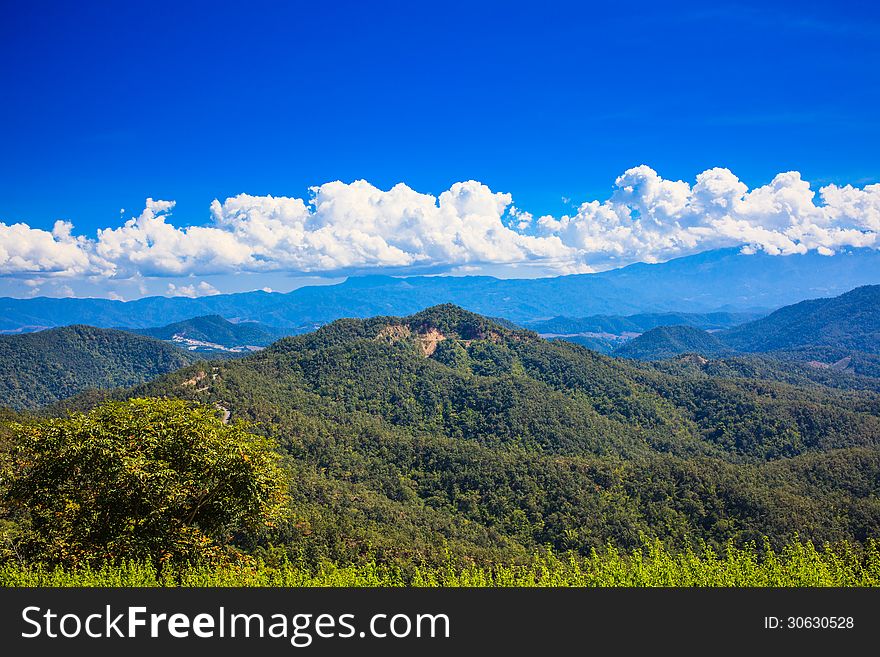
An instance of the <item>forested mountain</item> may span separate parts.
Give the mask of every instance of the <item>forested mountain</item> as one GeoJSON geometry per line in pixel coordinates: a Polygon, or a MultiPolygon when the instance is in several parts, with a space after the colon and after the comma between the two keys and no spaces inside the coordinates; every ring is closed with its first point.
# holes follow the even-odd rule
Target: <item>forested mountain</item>
{"type": "Polygon", "coordinates": [[[819,385],[846,390],[862,390],[880,392],[880,358],[863,356],[854,367],[853,358],[829,365],[820,365],[820,361],[810,361],[771,354],[749,354],[719,357],[708,359],[692,352],[678,355],[668,359],[652,362],[644,366],[673,374],[692,377],[704,376],[774,381],[801,386],[819,385]]]}
{"type": "Polygon", "coordinates": [[[815,367],[849,371],[876,377],[880,372],[880,286],[862,286],[837,297],[810,300],[784,307],[765,317],[725,330],[710,333],[691,327],[668,327],[649,331],[613,351],[615,356],[655,360],[690,352],[711,356],[737,353],[762,353],[782,359],[804,361],[815,367]]]}
{"type": "Polygon", "coordinates": [[[232,323],[217,314],[193,318],[161,327],[142,329],[131,329],[132,332],[166,341],[171,341],[191,351],[247,351],[254,347],[265,347],[281,337],[293,333],[254,322],[232,323]]]}
{"type": "Polygon", "coordinates": [[[129,386],[177,369],[194,361],[193,357],[176,347],[154,339],[116,330],[77,325],[26,334],[0,337],[0,405],[19,409],[32,408],[66,398],[89,388],[110,388],[120,386],[129,386]]]}
{"type": "MultiPolygon", "coordinates": [[[[531,331],[514,330],[446,304],[405,318],[342,319],[309,334],[286,338],[246,358],[193,365],[111,397],[176,396],[215,406],[235,420],[246,420],[281,443],[294,475],[292,493],[295,519],[272,540],[279,550],[344,561],[368,553],[391,559],[436,558],[447,550],[476,559],[525,555],[539,545],[584,552],[609,542],[631,548],[652,535],[680,546],[703,540],[719,546],[729,539],[783,542],[798,532],[802,538],[863,540],[880,534],[880,395],[870,390],[835,389],[810,383],[800,386],[731,373],[716,375],[608,358],[564,341],[547,342],[531,331]]],[[[96,395],[72,399],[65,408],[90,407],[96,395]]]]}
{"type": "Polygon", "coordinates": [[[623,344],[612,352],[614,356],[647,360],[657,360],[674,356],[685,353],[695,353],[705,356],[715,356],[729,354],[733,351],[712,334],[701,329],[690,326],[661,326],[650,330],[623,344]]]}
{"type": "Polygon", "coordinates": [[[803,348],[828,347],[838,349],[880,354],[880,284],[860,287],[834,298],[813,299],[782,308],[765,317],[719,333],[718,337],[731,347],[748,352],[765,352],[803,348]]]}
{"type": "Polygon", "coordinates": [[[544,335],[545,338],[552,341],[566,341],[576,344],[605,355],[611,355],[614,350],[629,340],[631,336],[602,335],[590,334],[571,334],[562,336],[554,335],[544,335]]]}
{"type": "Polygon", "coordinates": [[[0,331],[78,324],[112,327],[145,328],[205,315],[219,315],[230,320],[251,320],[286,328],[308,328],[341,318],[414,313],[430,305],[451,302],[484,315],[502,317],[520,324],[559,316],[620,315],[663,312],[708,313],[719,309],[750,312],[757,308],[775,308],[807,298],[831,295],[880,280],[880,252],[873,249],[857,249],[828,258],[814,253],[776,257],[764,254],[742,255],[738,249],[724,249],[686,257],[659,264],[637,264],[606,272],[534,279],[499,279],[483,276],[417,276],[402,278],[383,276],[352,277],[341,284],[303,287],[286,294],[257,292],[211,296],[194,299],[153,297],[127,302],[100,299],[0,299],[0,331]]]}
{"type": "MultiPolygon", "coordinates": [[[[553,340],[560,339],[575,343],[607,355],[617,355],[650,359],[664,357],[655,354],[654,349],[647,349],[638,356],[615,352],[634,338],[654,328],[674,326],[695,327],[699,329],[716,329],[732,327],[761,317],[764,313],[748,312],[719,312],[709,313],[643,313],[626,316],[600,315],[578,318],[561,316],[548,320],[524,322],[523,326],[537,332],[543,337],[553,340]]],[[[669,344],[663,349],[657,349],[656,354],[677,355],[685,345],[669,344]]],[[[705,347],[714,346],[710,338],[694,338],[705,347]]],[[[722,353],[714,349],[709,349],[710,353],[722,353]]]]}
{"type": "Polygon", "coordinates": [[[561,316],[548,320],[525,322],[523,326],[542,335],[608,334],[618,336],[629,333],[640,334],[660,326],[688,326],[703,329],[720,329],[729,328],[760,318],[762,314],[753,312],[727,312],[693,313],[669,312],[667,313],[643,313],[625,316],[607,315],[597,315],[579,318],[561,316]]]}

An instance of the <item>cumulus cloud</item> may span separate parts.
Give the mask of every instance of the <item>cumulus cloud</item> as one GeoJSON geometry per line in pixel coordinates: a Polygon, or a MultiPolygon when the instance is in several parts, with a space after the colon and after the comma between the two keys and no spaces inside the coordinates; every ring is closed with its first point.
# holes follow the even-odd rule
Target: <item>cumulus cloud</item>
{"type": "MultiPolygon", "coordinates": [[[[597,270],[637,261],[654,262],[718,247],[739,246],[745,251],[784,255],[814,250],[829,256],[845,247],[876,247],[880,225],[880,185],[820,187],[817,194],[798,172],[779,173],[770,183],[751,190],[728,169],[716,168],[701,172],[692,183],[665,179],[644,164],[621,174],[607,199],[582,202],[571,215],[537,217],[513,205],[511,194],[495,192],[478,181],[459,182],[437,196],[420,193],[402,183],[383,191],[365,181],[326,183],[311,189],[310,198],[241,195],[210,203],[210,220],[204,225],[176,226],[171,220],[174,201],[147,199],[145,209],[137,216],[88,236],[75,236],[73,225],[59,220],[51,232],[19,224],[0,224],[0,275],[28,277],[102,277],[119,280],[260,272],[336,275],[368,270],[411,272],[477,271],[482,267],[536,267],[548,273],[597,270]]],[[[168,285],[168,294],[192,296],[217,293],[205,282],[191,285],[168,285]]]]}
{"type": "Polygon", "coordinates": [[[191,274],[205,275],[249,268],[250,251],[230,232],[221,228],[194,226],[180,229],[167,222],[175,202],[147,199],[146,206],[140,215],[125,222],[121,227],[99,230],[92,251],[96,266],[109,276],[125,278],[136,273],[146,276],[167,276],[191,274]]]}
{"type": "Polygon", "coordinates": [[[347,270],[370,268],[445,268],[476,263],[513,263],[570,259],[573,254],[558,238],[532,236],[506,226],[502,219],[512,199],[509,194],[495,193],[483,184],[473,181],[455,184],[437,197],[417,192],[402,183],[384,192],[363,180],[348,184],[333,181],[311,189],[313,195],[308,203],[298,198],[252,196],[244,194],[210,205],[214,226],[234,235],[238,244],[246,247],[250,266],[265,269],[275,268],[303,272],[343,272],[347,270]]]}
{"type": "Polygon", "coordinates": [[[167,296],[180,296],[194,298],[205,296],[211,296],[221,294],[218,290],[206,281],[201,281],[200,283],[180,286],[170,283],[167,285],[167,296]]]}
{"type": "Polygon", "coordinates": [[[62,275],[75,275],[88,273],[91,269],[91,262],[88,253],[89,244],[85,237],[72,237],[73,226],[68,222],[56,221],[51,232],[32,228],[22,222],[10,225],[0,222],[0,275],[19,274],[52,273],[62,275]]]}
{"type": "Polygon", "coordinates": [[[538,221],[539,234],[560,237],[564,243],[577,249],[581,259],[599,268],[613,262],[649,261],[654,262],[709,249],[741,245],[746,253],[761,251],[774,255],[787,255],[815,250],[829,256],[844,247],[876,247],[880,216],[880,185],[869,185],[861,189],[828,185],[819,190],[820,203],[816,203],[816,194],[798,172],[780,173],[767,185],[750,190],[731,171],[721,168],[710,169],[698,175],[694,184],[663,179],[651,168],[643,165],[627,171],[615,181],[615,189],[608,200],[583,203],[575,214],[559,218],[543,217],[538,221]]]}

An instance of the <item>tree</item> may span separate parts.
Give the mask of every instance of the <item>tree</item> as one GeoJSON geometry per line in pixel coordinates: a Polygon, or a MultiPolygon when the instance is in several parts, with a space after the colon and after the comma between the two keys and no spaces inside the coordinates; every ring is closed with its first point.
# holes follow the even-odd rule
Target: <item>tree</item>
{"type": "Polygon", "coordinates": [[[269,439],[249,433],[242,424],[226,425],[218,418],[216,408],[167,399],[135,399],[104,404],[87,414],[74,414],[67,418],[13,425],[14,450],[5,493],[7,505],[28,510],[33,535],[24,547],[28,556],[69,565],[124,559],[150,559],[157,563],[180,560],[200,560],[220,557],[236,532],[273,525],[286,508],[287,478],[279,463],[280,456],[269,439]]]}

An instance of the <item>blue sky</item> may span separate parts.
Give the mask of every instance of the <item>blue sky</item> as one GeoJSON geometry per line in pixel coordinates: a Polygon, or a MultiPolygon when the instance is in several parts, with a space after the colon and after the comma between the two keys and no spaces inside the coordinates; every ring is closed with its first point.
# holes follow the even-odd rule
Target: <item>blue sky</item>
{"type": "MultiPolygon", "coordinates": [[[[0,104],[0,222],[49,231],[58,218],[72,223],[71,235],[96,240],[96,231],[142,214],[148,197],[177,203],[154,213],[173,226],[207,225],[217,220],[209,204],[242,194],[309,199],[311,186],[364,179],[384,192],[401,181],[420,194],[440,195],[456,182],[473,180],[510,198],[502,212],[508,225],[510,205],[529,214],[525,234],[536,236],[539,216],[574,216],[583,201],[610,199],[618,175],[646,164],[664,180],[694,183],[697,175],[716,166],[728,169],[750,189],[769,184],[779,172],[798,171],[814,192],[824,185],[866,187],[880,180],[880,21],[875,9],[830,3],[531,3],[239,3],[112,3],[5,3],[0,18],[0,70],[5,99],[0,104]]],[[[264,270],[198,251],[184,267],[114,265],[111,277],[122,285],[133,277],[150,292],[213,280],[230,282],[247,269],[249,284],[283,288],[304,275],[333,277],[376,268],[392,271],[487,271],[525,261],[542,263],[521,272],[562,273],[667,257],[715,245],[716,241],[673,247],[635,247],[612,258],[610,249],[547,220],[541,230],[582,253],[572,260],[549,242],[495,242],[466,256],[403,257],[411,246],[388,243],[363,258],[299,259],[264,270]]],[[[87,289],[84,279],[110,270],[45,263],[6,268],[0,292],[25,293],[24,280],[42,280],[28,289],[87,289]]],[[[834,249],[841,241],[795,237],[798,245],[834,249]]],[[[845,228],[869,231],[869,222],[849,218],[845,228]]]]}

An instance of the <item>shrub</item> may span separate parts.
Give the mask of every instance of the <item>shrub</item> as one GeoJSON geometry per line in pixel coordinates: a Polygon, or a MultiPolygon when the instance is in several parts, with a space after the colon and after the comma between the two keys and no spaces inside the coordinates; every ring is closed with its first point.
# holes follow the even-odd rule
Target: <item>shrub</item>
{"type": "Polygon", "coordinates": [[[162,562],[219,558],[235,532],[271,525],[286,506],[285,475],[271,440],[248,433],[242,424],[224,425],[213,407],[166,399],[136,399],[106,404],[89,413],[28,424],[12,424],[13,447],[5,494],[7,506],[30,516],[30,535],[21,547],[28,558],[71,566],[117,560],[138,559],[158,564],[162,562]]]}

